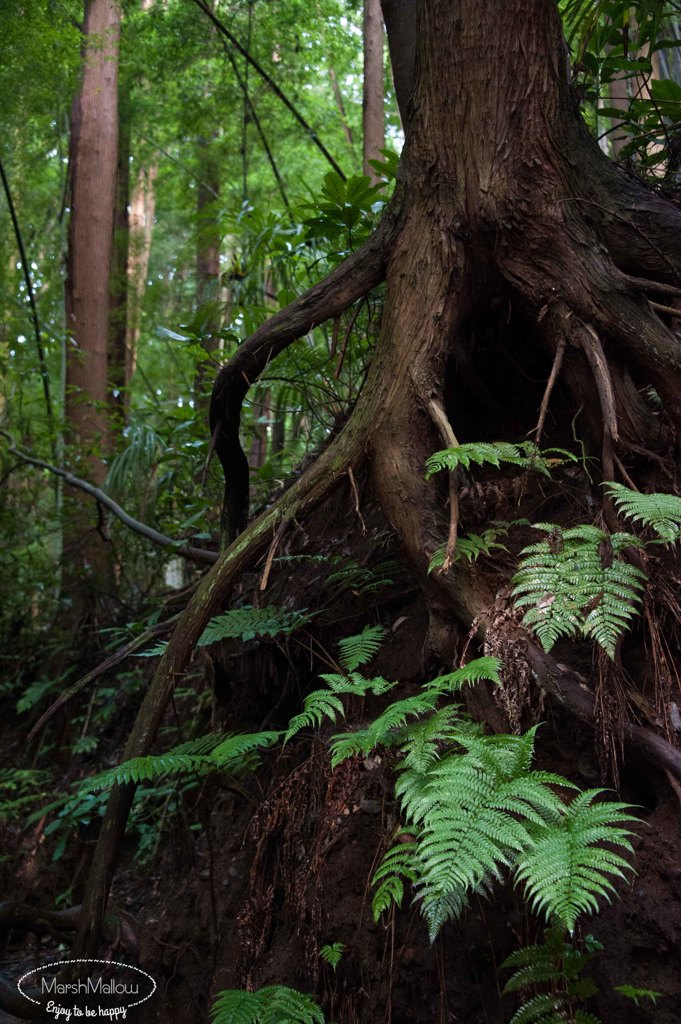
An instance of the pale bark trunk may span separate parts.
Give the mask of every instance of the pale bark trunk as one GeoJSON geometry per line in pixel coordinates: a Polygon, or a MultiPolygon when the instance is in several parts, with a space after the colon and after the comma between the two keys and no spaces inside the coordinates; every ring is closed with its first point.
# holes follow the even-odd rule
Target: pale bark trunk
{"type": "Polygon", "coordinates": [[[364,171],[374,182],[378,180],[378,174],[371,166],[369,161],[380,159],[385,143],[384,112],[384,81],[383,66],[384,34],[380,0],[364,0],[364,67],[363,90],[363,159],[364,171]]]}

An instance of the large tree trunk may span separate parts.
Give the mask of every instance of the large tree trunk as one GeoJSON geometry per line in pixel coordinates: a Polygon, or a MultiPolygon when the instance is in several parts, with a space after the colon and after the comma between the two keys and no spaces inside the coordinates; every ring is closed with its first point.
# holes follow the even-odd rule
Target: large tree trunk
{"type": "MultiPolygon", "coordinates": [[[[681,424],[679,344],[645,294],[678,294],[681,277],[680,212],[610,163],[583,127],[570,90],[568,59],[555,0],[422,0],[418,6],[417,40],[411,100],[404,99],[412,76],[397,75],[407,138],[396,193],[373,239],[326,280],[269,321],[245,342],[217,377],[211,404],[211,432],[225,474],[227,519],[241,527],[248,490],[239,438],[240,408],[248,387],[278,353],[322,320],[332,318],[385,277],[388,285],[382,329],[366,384],[345,427],[313,465],[221,557],[191,601],[156,672],[125,755],[146,754],[177,679],[205,622],[226,600],[242,567],[269,546],[272,553],[283,528],[325,498],[348,470],[366,460],[380,503],[422,585],[430,609],[432,646],[451,663],[450,622],[488,618],[495,597],[483,580],[455,565],[447,572],[427,574],[432,555],[456,527],[456,487],[443,488],[436,478],[424,483],[424,461],[433,451],[452,444],[459,408],[448,398],[490,309],[500,308],[498,351],[514,352],[509,320],[519,318],[526,346],[543,349],[547,376],[556,352],[567,349],[561,378],[566,402],[575,411],[583,405],[592,453],[601,451],[601,478],[612,479],[626,452],[664,445],[681,424]],[[630,377],[638,384],[652,384],[663,398],[666,419],[654,429],[630,377]]],[[[93,949],[130,789],[113,794],[86,895],[78,952],[93,949]]],[[[531,669],[546,690],[584,720],[593,721],[593,698],[568,679],[525,635],[523,643],[531,669]]],[[[653,732],[627,724],[624,735],[681,779],[680,754],[653,732]]],[[[398,19],[401,5],[386,3],[398,19]]]]}
{"type": "MultiPolygon", "coordinates": [[[[88,0],[85,8],[84,41],[84,67],[81,87],[72,107],[70,151],[71,196],[65,297],[67,330],[66,409],[67,434],[69,442],[82,453],[86,468],[81,473],[100,485],[106,476],[105,456],[111,445],[111,429],[107,407],[111,256],[115,216],[118,145],[118,51],[121,11],[115,0],[88,0]]],[[[106,592],[111,561],[91,504],[75,497],[68,502],[68,533],[63,544],[67,561],[66,583],[77,619],[89,605],[78,576],[94,576],[106,592]],[[84,597],[83,609],[79,609],[78,592],[84,597]]]]}

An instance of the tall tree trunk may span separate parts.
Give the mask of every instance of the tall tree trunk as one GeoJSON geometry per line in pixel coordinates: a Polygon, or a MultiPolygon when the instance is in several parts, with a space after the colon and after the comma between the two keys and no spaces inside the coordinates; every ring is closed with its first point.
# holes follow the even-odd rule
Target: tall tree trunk
{"type": "Polygon", "coordinates": [[[130,189],[130,120],[127,108],[129,96],[127,91],[120,98],[121,111],[117,171],[116,202],[111,270],[109,370],[109,400],[114,422],[125,424],[129,407],[126,340],[128,304],[129,211],[130,189]]]}
{"type": "MultiPolygon", "coordinates": [[[[100,485],[106,476],[105,456],[111,448],[112,436],[108,405],[108,364],[111,266],[115,211],[118,150],[118,52],[121,12],[116,0],[86,0],[84,30],[84,66],[81,86],[72,106],[70,152],[71,197],[65,294],[67,341],[65,414],[72,465],[77,457],[86,468],[80,473],[100,485]]],[[[65,507],[68,530],[64,538],[65,574],[63,582],[72,602],[72,619],[79,621],[90,612],[93,604],[87,588],[106,589],[111,583],[112,564],[97,516],[98,510],[81,497],[71,497],[65,507]]]]}
{"type": "Polygon", "coordinates": [[[71,214],[69,223],[66,292],[67,329],[70,341],[67,349],[66,414],[70,440],[86,452],[90,474],[97,483],[103,482],[106,470],[102,455],[110,448],[110,432],[106,409],[107,395],[111,251],[114,225],[118,147],[118,51],[121,11],[115,0],[87,0],[85,9],[84,42],[84,69],[81,87],[72,107],[70,155],[71,189],[71,214]]]}
{"type": "Polygon", "coordinates": [[[378,180],[378,173],[371,167],[370,160],[379,160],[385,144],[384,111],[384,31],[380,0],[364,0],[363,38],[364,42],[363,109],[363,157],[364,173],[374,181],[378,180]]]}
{"type": "Polygon", "coordinates": [[[158,173],[158,167],[155,163],[139,168],[130,198],[128,258],[128,299],[125,350],[126,367],[125,378],[129,385],[135,372],[142,319],[142,309],[152,242],[155,211],[155,183],[158,173]]]}

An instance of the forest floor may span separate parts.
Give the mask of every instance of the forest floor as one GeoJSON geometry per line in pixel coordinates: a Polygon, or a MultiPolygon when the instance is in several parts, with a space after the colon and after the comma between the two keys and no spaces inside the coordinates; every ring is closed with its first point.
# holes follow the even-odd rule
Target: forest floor
{"type": "MultiPolygon", "coordinates": [[[[541,936],[542,927],[508,883],[490,900],[476,899],[458,923],[446,926],[432,947],[417,908],[406,898],[402,909],[373,923],[370,879],[399,822],[389,752],[349,760],[330,772],[327,743],[331,727],[265,753],[257,771],[232,783],[210,778],[183,797],[183,805],[161,834],[152,855],[140,860],[134,836],[127,841],[114,882],[102,955],[140,964],[158,981],[158,994],[128,1020],[162,1024],[208,1021],[211,999],[222,989],[284,984],[313,995],[336,1024],[502,1024],[513,1016],[514,997],[501,994],[509,973],[499,968],[509,953],[541,936]],[[343,942],[345,949],[336,971],[319,958],[322,945],[343,942]]],[[[401,563],[380,515],[365,501],[366,534],[356,528],[351,497],[344,494],[332,521],[323,507],[290,544],[298,556],[310,552],[379,568],[392,581],[374,590],[366,581],[323,589],[328,570],[312,559],[297,573],[293,587],[286,562],[273,577],[267,603],[322,611],[301,641],[253,642],[246,653],[233,641],[194,661],[191,683],[211,690],[211,726],[240,731],[283,728],[324,670],[322,652],[333,652],[339,639],[380,620],[389,635],[371,670],[401,682],[396,696],[407,696],[442,668],[427,652],[428,617],[420,594],[401,563]]],[[[589,970],[599,989],[592,1006],[606,1024],[681,1024],[681,796],[663,779],[628,754],[621,770],[620,797],[637,806],[636,873],[631,884],[618,886],[620,898],[583,926],[604,946],[589,970]],[[613,989],[626,984],[663,993],[654,1006],[644,999],[639,1007],[613,989]]],[[[7,826],[1,882],[5,896],[45,908],[75,876],[74,896],[82,883],[95,840],[88,834],[56,865],[35,841],[35,833],[7,826]]],[[[557,708],[541,693],[532,693],[523,713],[525,728],[541,719],[536,765],[557,772],[584,787],[600,786],[600,769],[592,732],[557,708]]],[[[48,934],[40,938],[16,931],[7,933],[2,976],[6,981],[41,961],[62,957],[68,947],[48,934]]],[[[591,656],[586,645],[566,645],[555,653],[588,676],[591,656]]],[[[347,716],[350,729],[380,708],[382,698],[354,699],[347,716]]],[[[7,720],[2,738],[8,765],[17,751],[16,724],[7,720]]],[[[242,582],[244,600],[256,593],[256,575],[242,582]]]]}

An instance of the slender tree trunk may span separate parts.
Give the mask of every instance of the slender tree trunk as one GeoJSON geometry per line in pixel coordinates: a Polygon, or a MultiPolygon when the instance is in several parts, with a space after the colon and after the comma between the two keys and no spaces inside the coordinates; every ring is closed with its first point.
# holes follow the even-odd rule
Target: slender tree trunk
{"type": "Polygon", "coordinates": [[[218,350],[220,339],[216,333],[220,326],[222,308],[220,288],[220,256],[221,234],[218,214],[220,182],[219,163],[213,148],[214,140],[199,138],[197,149],[198,182],[197,201],[197,269],[196,292],[197,313],[196,324],[201,336],[201,343],[208,357],[197,366],[194,385],[195,400],[198,407],[206,408],[214,372],[214,361],[209,357],[218,350]]]}
{"type": "Polygon", "coordinates": [[[384,31],[380,0],[364,0],[364,17],[363,28],[364,50],[363,105],[363,157],[364,173],[374,181],[378,180],[378,173],[371,167],[370,160],[379,160],[385,144],[384,113],[384,31]]]}
{"type": "Polygon", "coordinates": [[[125,348],[126,370],[126,382],[130,384],[136,368],[137,352],[141,330],[143,298],[147,282],[147,276],[152,242],[155,211],[155,183],[159,169],[155,163],[138,170],[130,199],[128,261],[128,301],[125,348]]]}

